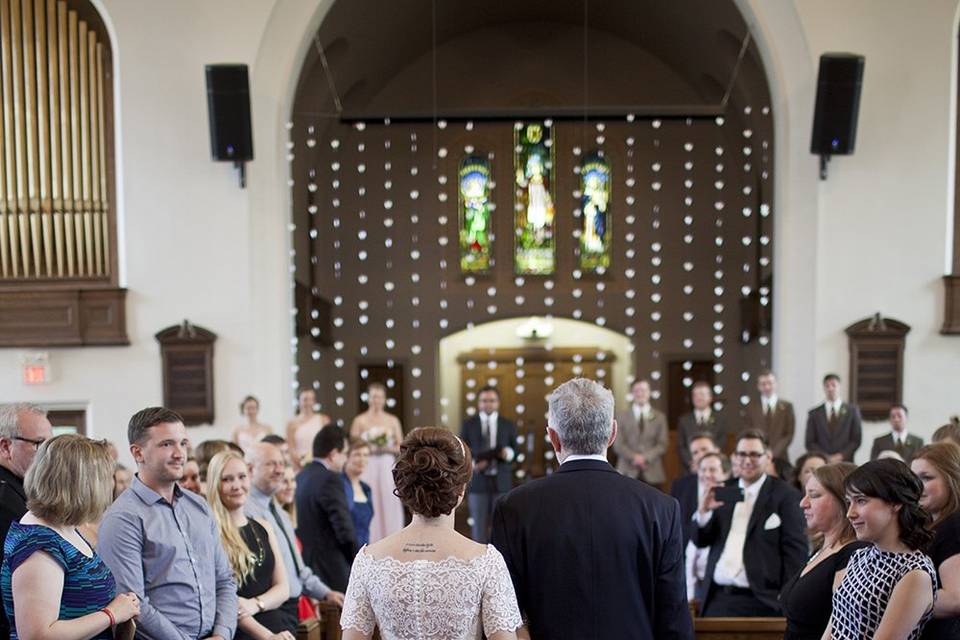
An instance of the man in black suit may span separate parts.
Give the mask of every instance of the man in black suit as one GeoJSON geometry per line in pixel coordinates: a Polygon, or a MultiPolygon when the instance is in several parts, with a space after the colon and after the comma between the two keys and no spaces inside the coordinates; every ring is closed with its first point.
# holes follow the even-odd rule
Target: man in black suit
{"type": "Polygon", "coordinates": [[[828,462],[853,461],[862,439],[861,416],[859,409],[856,405],[843,402],[840,393],[840,378],[837,374],[829,373],[823,379],[825,402],[812,409],[808,413],[805,441],[807,451],[819,451],[827,454],[828,462]]]}
{"type": "Polygon", "coordinates": [[[738,436],[734,456],[739,459],[740,477],[738,483],[728,489],[739,487],[741,500],[727,503],[717,500],[714,487],[704,496],[696,516],[698,526],[693,529],[692,541],[699,547],[711,547],[704,580],[697,592],[701,615],[705,617],[723,617],[782,616],[778,597],[783,584],[803,568],[808,552],[804,518],[798,503],[802,496],[786,483],[764,473],[772,458],[763,432],[747,430],[738,436]]]}
{"type": "Polygon", "coordinates": [[[683,544],[685,549],[691,537],[694,524],[692,518],[698,507],[700,500],[700,486],[697,469],[700,459],[707,453],[721,451],[710,432],[700,432],[693,435],[689,445],[689,452],[692,460],[690,468],[691,472],[674,480],[670,488],[670,495],[678,500],[680,506],[681,522],[683,529],[683,544]]]}
{"type": "Polygon", "coordinates": [[[882,452],[888,451],[895,452],[909,465],[914,455],[924,444],[922,438],[907,433],[908,408],[902,404],[896,404],[891,407],[889,414],[889,421],[892,429],[890,433],[875,439],[872,446],[870,460],[877,460],[882,452]]]}
{"type": "Polygon", "coordinates": [[[305,466],[297,476],[297,486],[295,496],[298,519],[297,535],[303,544],[302,558],[330,588],[336,591],[346,592],[351,565],[358,549],[358,544],[341,477],[341,471],[346,459],[347,445],[344,433],[338,426],[331,424],[326,426],[315,436],[312,447],[313,460],[305,466]]]}
{"type": "Polygon", "coordinates": [[[692,461],[689,449],[690,440],[694,434],[705,431],[711,433],[720,449],[725,450],[727,437],[727,427],[723,416],[713,411],[712,406],[713,399],[712,390],[709,383],[704,381],[699,381],[693,384],[691,392],[691,399],[693,406],[693,411],[681,416],[678,421],[677,451],[684,467],[690,467],[692,461]]]}
{"type": "Polygon", "coordinates": [[[638,638],[663,640],[694,639],[686,595],[678,502],[647,485],[621,475],[607,462],[606,452],[616,438],[613,394],[595,382],[578,377],[565,383],[550,394],[547,433],[561,466],[555,473],[516,488],[498,502],[493,515],[492,542],[503,555],[514,584],[520,610],[527,620],[530,637],[540,640],[600,640],[638,638]]]}
{"type": "MultiPolygon", "coordinates": [[[[23,479],[41,443],[52,436],[52,427],[43,409],[27,402],[0,406],[0,540],[4,540],[13,521],[19,521],[27,512],[26,497],[23,485],[23,479]]],[[[0,610],[0,638],[10,638],[10,628],[5,611],[0,610]]],[[[0,544],[0,563],[3,558],[3,548],[0,544]]]]}
{"type": "Polygon", "coordinates": [[[514,455],[513,445],[516,441],[517,429],[513,422],[499,415],[499,393],[495,386],[484,386],[478,393],[478,413],[464,422],[461,431],[461,439],[468,444],[473,454],[474,472],[468,491],[468,503],[472,520],[472,535],[474,540],[481,543],[488,543],[490,515],[497,500],[512,488],[512,466],[514,455]]]}

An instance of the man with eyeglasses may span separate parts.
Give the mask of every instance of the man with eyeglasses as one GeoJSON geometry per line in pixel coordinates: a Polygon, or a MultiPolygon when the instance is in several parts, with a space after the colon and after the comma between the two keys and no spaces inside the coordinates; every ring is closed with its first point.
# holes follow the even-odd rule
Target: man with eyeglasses
{"type": "Polygon", "coordinates": [[[744,431],[738,437],[734,454],[739,463],[740,474],[738,484],[724,488],[725,494],[718,496],[718,485],[706,492],[695,515],[696,525],[692,533],[692,541],[699,547],[710,547],[705,577],[697,592],[701,617],[777,617],[783,615],[778,598],[782,585],[803,567],[808,552],[804,520],[799,504],[801,496],[785,482],[766,475],[765,471],[771,460],[771,453],[763,433],[759,431],[744,431]]]}
{"type": "MultiPolygon", "coordinates": [[[[27,512],[26,499],[23,483],[24,476],[32,463],[40,444],[52,437],[52,427],[45,410],[36,405],[28,403],[0,404],[0,541],[5,540],[9,527],[14,520],[19,521],[27,512]]],[[[9,638],[10,628],[4,609],[0,608],[0,638],[9,638]]],[[[0,564],[3,558],[3,547],[0,543],[0,564]]]]}

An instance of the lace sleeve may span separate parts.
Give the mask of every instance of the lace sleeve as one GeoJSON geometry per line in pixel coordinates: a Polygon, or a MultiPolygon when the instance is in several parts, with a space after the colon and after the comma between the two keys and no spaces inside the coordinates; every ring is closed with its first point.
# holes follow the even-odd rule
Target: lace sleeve
{"type": "Polygon", "coordinates": [[[484,631],[488,637],[499,631],[514,631],[522,625],[522,620],[519,610],[512,580],[502,555],[492,546],[488,546],[488,558],[482,596],[481,612],[484,631]]]}
{"type": "Polygon", "coordinates": [[[351,571],[340,620],[341,630],[352,629],[357,630],[368,637],[372,635],[376,622],[375,617],[365,583],[365,546],[356,555],[351,571]]]}

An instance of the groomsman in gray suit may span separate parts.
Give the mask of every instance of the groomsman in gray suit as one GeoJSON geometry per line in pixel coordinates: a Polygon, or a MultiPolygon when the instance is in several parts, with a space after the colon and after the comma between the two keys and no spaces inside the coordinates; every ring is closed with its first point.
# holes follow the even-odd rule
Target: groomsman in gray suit
{"type": "Polygon", "coordinates": [[[787,460],[789,447],[793,439],[795,431],[795,415],[792,403],[778,397],[777,378],[772,371],[765,369],[757,375],[757,387],[760,394],[759,398],[750,402],[743,410],[742,417],[744,428],[762,431],[766,435],[773,458],[787,460]]]}
{"type": "Polygon", "coordinates": [[[632,401],[627,410],[621,412],[617,417],[619,436],[612,446],[618,457],[617,471],[626,476],[636,478],[655,486],[660,487],[665,481],[662,457],[668,445],[668,431],[666,417],[650,405],[651,390],[648,380],[643,379],[635,381],[631,388],[632,401]]]}
{"type": "Polygon", "coordinates": [[[831,373],[824,376],[823,383],[825,402],[810,410],[808,414],[805,441],[807,451],[815,451],[827,454],[829,463],[844,461],[853,462],[854,456],[861,443],[862,438],[861,415],[857,405],[843,402],[840,393],[840,377],[836,374],[831,373]]]}

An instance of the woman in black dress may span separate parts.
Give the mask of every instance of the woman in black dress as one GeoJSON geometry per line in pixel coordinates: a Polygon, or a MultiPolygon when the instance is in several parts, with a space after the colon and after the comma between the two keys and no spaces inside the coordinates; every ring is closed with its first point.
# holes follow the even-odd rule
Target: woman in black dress
{"type": "Polygon", "coordinates": [[[232,451],[224,451],[215,455],[210,462],[207,475],[207,498],[218,525],[224,549],[233,567],[238,586],[238,604],[239,620],[234,640],[295,640],[294,634],[298,623],[296,601],[291,599],[292,607],[288,604],[289,587],[274,535],[269,524],[244,516],[243,509],[250,491],[250,480],[247,465],[239,454],[232,451]]]}
{"type": "Polygon", "coordinates": [[[923,447],[914,456],[911,467],[923,483],[924,488],[920,503],[933,517],[934,541],[929,550],[929,554],[937,570],[938,588],[934,611],[934,619],[929,622],[922,635],[922,640],[960,640],[960,448],[948,441],[923,447]]]}
{"type": "Polygon", "coordinates": [[[801,504],[810,534],[816,534],[822,543],[799,573],[785,583],[779,597],[788,623],[784,640],[820,640],[831,616],[833,590],[845,573],[848,560],[854,551],[869,544],[856,540],[855,532],[846,517],[846,506],[844,500],[844,483],[847,476],[856,468],[855,464],[842,462],[818,467],[813,470],[806,484],[801,504]]]}

